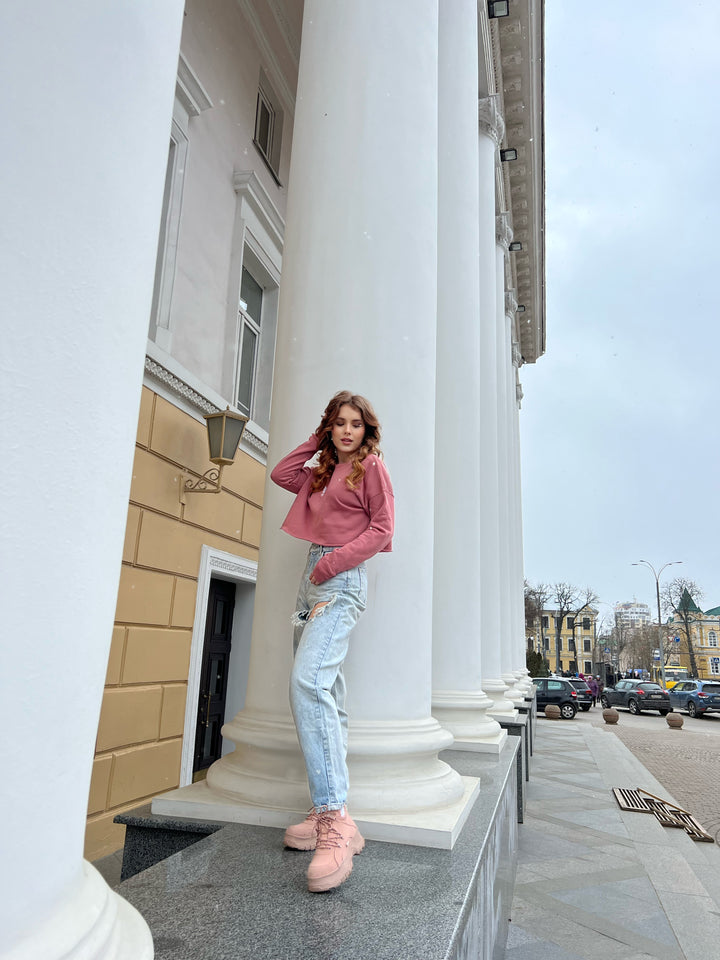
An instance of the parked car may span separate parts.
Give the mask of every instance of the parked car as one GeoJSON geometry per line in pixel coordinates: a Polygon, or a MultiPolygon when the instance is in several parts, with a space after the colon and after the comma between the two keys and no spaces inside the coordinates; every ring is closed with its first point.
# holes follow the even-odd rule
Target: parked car
{"type": "Polygon", "coordinates": [[[585,680],[577,678],[570,678],[570,682],[577,692],[577,699],[578,705],[584,712],[589,711],[593,703],[592,693],[589,686],[585,680]]]}
{"type": "Polygon", "coordinates": [[[690,717],[700,717],[707,712],[720,712],[720,682],[716,680],[679,680],[669,692],[670,704],[676,709],[686,711],[690,717]]]}
{"type": "Polygon", "coordinates": [[[658,710],[662,716],[666,716],[672,709],[670,703],[668,691],[664,690],[660,685],[652,681],[623,679],[617,682],[614,687],[606,687],[601,697],[602,707],[615,706],[626,707],[632,714],[639,714],[644,710],[658,710]]]}
{"type": "Polygon", "coordinates": [[[556,704],[560,707],[561,717],[565,719],[571,719],[575,717],[578,707],[578,692],[568,679],[550,677],[546,678],[532,678],[537,690],[537,707],[539,711],[544,709],[548,704],[556,704]]]}

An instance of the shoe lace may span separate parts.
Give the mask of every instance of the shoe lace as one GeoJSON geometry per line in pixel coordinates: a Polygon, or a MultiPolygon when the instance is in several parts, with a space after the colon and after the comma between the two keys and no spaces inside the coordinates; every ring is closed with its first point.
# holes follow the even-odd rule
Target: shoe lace
{"type": "Polygon", "coordinates": [[[316,849],[329,849],[333,847],[340,847],[343,843],[343,836],[335,827],[335,818],[326,814],[314,814],[317,820],[318,830],[318,834],[316,844],[316,849]]]}

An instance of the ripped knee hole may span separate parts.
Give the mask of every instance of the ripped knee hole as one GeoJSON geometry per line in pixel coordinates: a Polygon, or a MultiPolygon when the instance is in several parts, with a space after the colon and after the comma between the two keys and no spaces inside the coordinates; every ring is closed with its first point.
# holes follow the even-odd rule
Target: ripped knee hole
{"type": "Polygon", "coordinates": [[[324,602],[319,602],[313,607],[308,616],[308,620],[311,620],[322,613],[323,609],[329,605],[331,601],[322,601],[324,602]]]}
{"type": "Polygon", "coordinates": [[[310,621],[322,615],[336,600],[336,596],[333,596],[329,601],[321,601],[315,604],[311,610],[296,611],[291,618],[291,622],[295,625],[305,624],[310,621]]]}

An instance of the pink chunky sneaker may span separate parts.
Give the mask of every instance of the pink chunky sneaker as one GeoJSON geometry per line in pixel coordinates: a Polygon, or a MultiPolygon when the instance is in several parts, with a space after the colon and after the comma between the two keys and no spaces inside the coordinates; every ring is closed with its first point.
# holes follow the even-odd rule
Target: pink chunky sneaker
{"type": "Polygon", "coordinates": [[[284,846],[297,850],[310,851],[315,849],[318,830],[318,815],[312,809],[303,822],[298,824],[292,825],[287,828],[284,835],[284,846]]]}
{"type": "Polygon", "coordinates": [[[351,873],[353,856],[361,852],[366,844],[355,823],[344,808],[316,815],[317,828],[316,852],[307,870],[309,892],[324,892],[332,889],[343,883],[351,873]]]}

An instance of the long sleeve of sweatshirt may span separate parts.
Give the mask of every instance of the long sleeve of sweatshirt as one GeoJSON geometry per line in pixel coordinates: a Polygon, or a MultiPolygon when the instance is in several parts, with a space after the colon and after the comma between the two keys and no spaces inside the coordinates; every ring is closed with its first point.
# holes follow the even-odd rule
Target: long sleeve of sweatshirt
{"type": "Polygon", "coordinates": [[[303,486],[310,477],[312,472],[310,467],[304,465],[312,459],[319,448],[319,439],[316,434],[312,434],[309,439],[281,459],[271,473],[271,479],[279,486],[293,493],[299,493],[303,486]]]}
{"type": "Polygon", "coordinates": [[[313,572],[313,579],[320,583],[363,562],[377,553],[391,551],[394,526],[394,499],[390,476],[383,462],[376,455],[370,455],[364,460],[365,474],[356,489],[350,489],[346,481],[352,469],[352,463],[338,463],[327,486],[319,491],[312,491],[313,470],[305,465],[315,454],[319,445],[318,437],[313,435],[279,462],[270,475],[273,481],[296,496],[281,529],[297,538],[337,548],[319,561],[313,572]]]}

